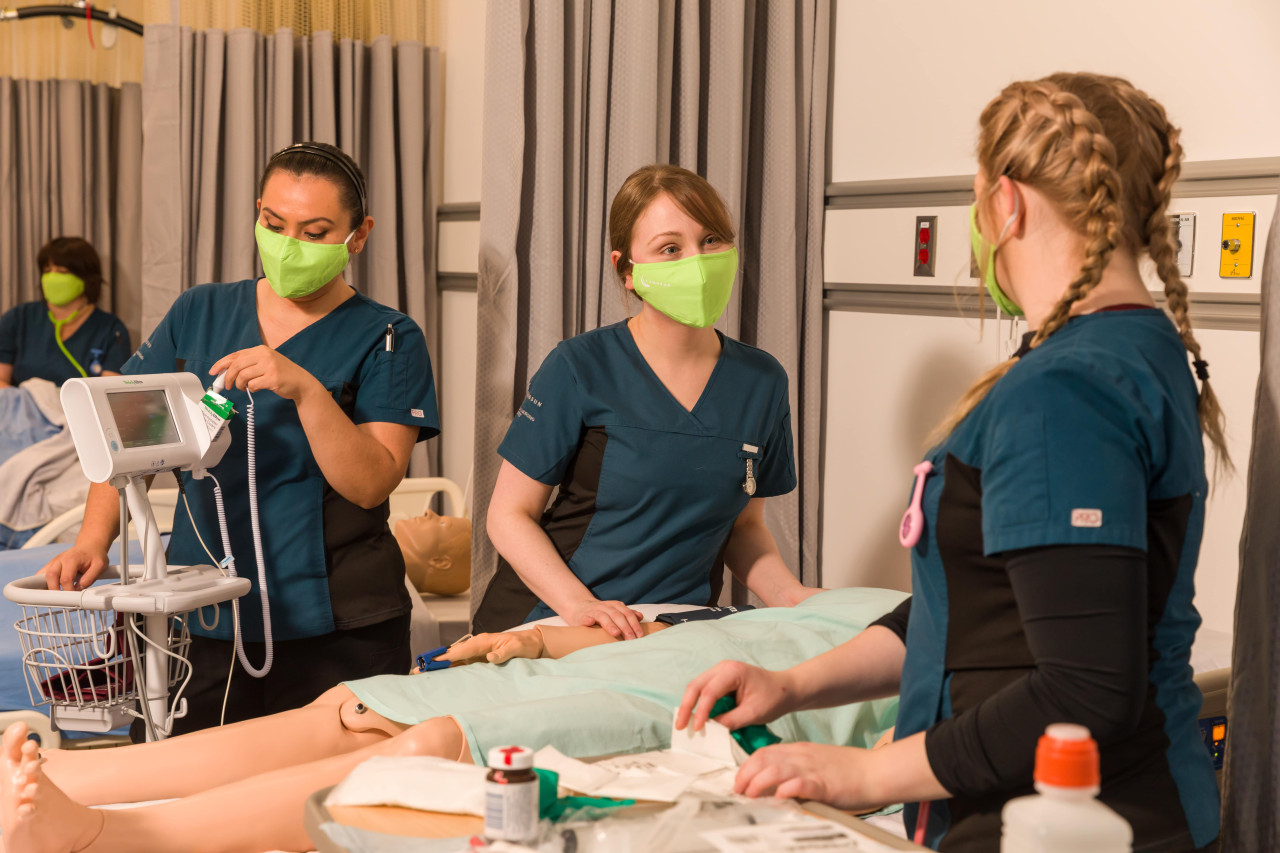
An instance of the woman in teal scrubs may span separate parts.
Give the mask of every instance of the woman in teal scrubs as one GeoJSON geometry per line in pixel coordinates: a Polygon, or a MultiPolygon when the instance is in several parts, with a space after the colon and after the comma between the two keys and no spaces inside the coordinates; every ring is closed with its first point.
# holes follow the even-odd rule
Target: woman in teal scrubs
{"type": "MultiPolygon", "coordinates": [[[[214,471],[226,498],[231,548],[240,575],[253,579],[255,589],[240,600],[241,630],[250,664],[260,668],[266,653],[249,516],[245,415],[254,406],[258,496],[275,659],[267,676],[256,680],[237,668],[231,683],[226,722],[298,707],[341,680],[404,671],[409,667],[409,600],[401,552],[388,527],[388,496],[404,477],[412,446],[439,433],[432,371],[422,331],[411,319],[356,292],[342,278],[349,252],[361,252],[374,224],[367,214],[363,177],[355,163],[335,146],[301,142],[274,155],[261,180],[256,232],[265,278],[198,286],[183,293],[123,370],[126,374],[189,371],[208,383],[223,373],[228,397],[236,407],[230,448],[214,471]]],[[[189,713],[175,723],[178,733],[218,724],[232,651],[232,615],[225,605],[214,631],[191,620],[193,679],[186,689],[189,713]]],[[[106,564],[106,549],[117,530],[117,497],[112,487],[94,485],[76,545],[44,568],[50,587],[68,589],[91,582],[106,564]]],[[[200,538],[212,545],[220,540],[211,484],[182,477],[200,538]]],[[[185,511],[177,512],[168,557],[175,566],[210,562],[185,511]]]]}
{"type": "Polygon", "coordinates": [[[671,165],[653,165],[632,173],[618,192],[610,212],[611,259],[621,284],[642,300],[638,316],[564,341],[544,359],[498,451],[504,460],[486,518],[489,536],[503,558],[472,623],[476,631],[502,630],[528,620],[558,614],[571,625],[599,625],[618,638],[639,637],[639,618],[629,603],[711,603],[724,564],[769,606],[790,606],[810,594],[788,570],[763,519],[764,498],[790,492],[796,485],[786,372],[772,356],[712,329],[728,302],[738,263],[731,220],[719,194],[699,175],[671,165]],[[548,510],[548,499],[556,486],[560,494],[548,510]]]}
{"type": "Polygon", "coordinates": [[[739,771],[736,786],[741,794],[812,798],[844,809],[905,800],[905,827],[934,850],[967,852],[1001,850],[1002,809],[1013,798],[1034,794],[1037,745],[1050,723],[1074,723],[1088,728],[1100,754],[1095,793],[1130,824],[1134,852],[1216,850],[1219,831],[1218,787],[1197,719],[1203,701],[1189,663],[1196,628],[1195,573],[1206,510],[1205,446],[1229,466],[1222,412],[1209,381],[1209,367],[1190,323],[1188,294],[1167,212],[1181,166],[1180,133],[1159,103],[1124,79],[1085,72],[1010,83],[981,113],[970,237],[988,292],[1006,314],[1025,315],[1029,331],[1019,352],[978,379],[934,434],[935,444],[915,471],[918,483],[900,538],[911,550],[913,596],[851,641],[786,671],[726,660],[690,683],[676,718],[676,727],[701,726],[720,697],[733,692],[738,707],[716,719],[730,728],[769,721],[782,714],[896,694],[901,698],[893,745],[877,752],[817,743],[781,745],[758,750],[739,771]],[[1164,286],[1166,312],[1155,305],[1139,265],[1146,254],[1164,286]]]}
{"type": "Polygon", "coordinates": [[[97,306],[103,282],[99,257],[91,244],[78,237],[58,237],[41,248],[36,263],[42,272],[41,283],[43,299],[21,304],[0,315],[0,387],[16,385],[30,378],[42,378],[60,385],[71,377],[117,375],[131,352],[130,335],[119,318],[97,306]]]}

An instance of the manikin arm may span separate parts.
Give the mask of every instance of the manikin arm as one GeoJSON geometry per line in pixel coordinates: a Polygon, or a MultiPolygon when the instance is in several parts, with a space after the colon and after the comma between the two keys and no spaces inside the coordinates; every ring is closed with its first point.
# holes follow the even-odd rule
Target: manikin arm
{"type": "MultiPolygon", "coordinates": [[[[435,660],[447,660],[459,665],[484,662],[501,663],[514,658],[548,658],[557,659],[583,648],[619,641],[601,627],[569,627],[539,626],[528,630],[499,633],[485,633],[471,637],[452,646],[435,660]]],[[[669,626],[664,623],[641,623],[642,635],[650,635],[669,626]]]]}

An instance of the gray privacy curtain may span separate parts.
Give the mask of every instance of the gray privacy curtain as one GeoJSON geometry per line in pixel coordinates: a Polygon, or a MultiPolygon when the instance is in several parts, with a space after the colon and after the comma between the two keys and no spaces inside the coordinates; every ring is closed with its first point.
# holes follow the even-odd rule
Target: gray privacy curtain
{"type": "Polygon", "coordinates": [[[40,247],[56,236],[81,236],[93,245],[100,255],[107,284],[98,305],[122,318],[137,343],[141,325],[138,272],[141,265],[140,171],[142,166],[141,89],[136,83],[117,88],[75,80],[28,80],[0,78],[0,313],[19,303],[41,298],[40,271],[35,263],[40,247]]]}
{"type": "Polygon", "coordinates": [[[1248,474],[1248,496],[1240,550],[1241,561],[1235,617],[1231,683],[1228,706],[1230,732],[1223,779],[1223,825],[1221,849],[1230,853],[1280,850],[1280,714],[1280,568],[1280,424],[1280,300],[1275,292],[1280,288],[1280,202],[1267,241],[1261,285],[1261,367],[1255,401],[1252,449],[1248,474]]]}
{"type": "MultiPolygon", "coordinates": [[[[598,0],[500,0],[488,3],[479,273],[474,518],[483,519],[501,460],[495,451],[534,371],[559,340],[625,318],[626,307],[609,261],[606,215],[614,194],[633,169],[655,162],[672,162],[702,174],[723,194],[738,227],[742,272],[731,303],[718,327],[728,334],[772,352],[788,370],[800,487],[789,496],[769,500],[765,515],[786,561],[807,584],[818,582],[822,313],[821,253],[829,49],[830,0],[661,0],[639,3],[598,0]]],[[[496,568],[496,555],[480,523],[473,534],[473,609],[496,568]]]]}
{"type": "MultiPolygon", "coordinates": [[[[253,229],[258,178],[271,154],[295,141],[312,140],[335,144],[355,158],[366,175],[369,208],[376,225],[362,254],[353,257],[347,280],[370,298],[402,311],[423,327],[434,364],[439,364],[439,319],[435,253],[442,110],[439,49],[382,35],[370,45],[320,32],[304,40],[283,29],[268,37],[252,29],[195,31],[174,25],[154,25],[145,29],[143,125],[144,130],[142,294],[144,331],[150,332],[182,291],[199,283],[239,280],[261,274],[253,229]]],[[[435,441],[416,450],[410,473],[425,475],[438,451],[435,441]]]]}

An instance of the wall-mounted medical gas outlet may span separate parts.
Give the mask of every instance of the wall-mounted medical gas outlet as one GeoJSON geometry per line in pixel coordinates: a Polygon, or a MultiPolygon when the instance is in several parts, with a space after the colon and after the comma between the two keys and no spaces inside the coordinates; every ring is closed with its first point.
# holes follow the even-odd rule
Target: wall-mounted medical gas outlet
{"type": "Polygon", "coordinates": [[[914,276],[934,276],[934,270],[936,250],[937,216],[917,216],[915,228],[914,276]]]}
{"type": "Polygon", "coordinates": [[[1185,277],[1193,275],[1194,247],[1196,213],[1175,213],[1169,215],[1172,226],[1175,245],[1177,249],[1177,263],[1180,274],[1185,277]]]}
{"type": "Polygon", "coordinates": [[[1254,231],[1256,214],[1252,212],[1239,212],[1223,214],[1221,247],[1220,278],[1251,278],[1254,241],[1254,231]]]}

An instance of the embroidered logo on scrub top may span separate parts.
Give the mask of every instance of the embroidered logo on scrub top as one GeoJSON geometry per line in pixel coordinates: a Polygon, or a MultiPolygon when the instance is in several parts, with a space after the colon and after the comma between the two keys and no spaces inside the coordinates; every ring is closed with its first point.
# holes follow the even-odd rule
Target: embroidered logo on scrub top
{"type": "Polygon", "coordinates": [[[410,409],[411,417],[420,418],[424,418],[424,410],[417,408],[410,409]]]}
{"type": "Polygon", "coordinates": [[[1102,511],[1099,509],[1083,508],[1072,509],[1071,520],[1071,526],[1085,528],[1100,528],[1102,525],[1102,511]]]}

